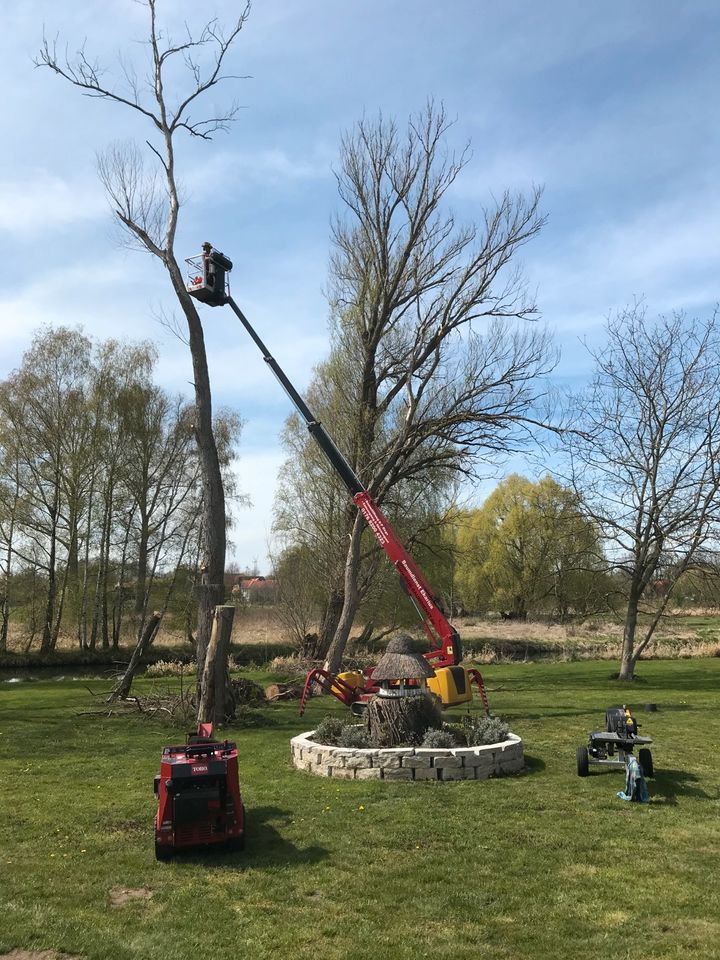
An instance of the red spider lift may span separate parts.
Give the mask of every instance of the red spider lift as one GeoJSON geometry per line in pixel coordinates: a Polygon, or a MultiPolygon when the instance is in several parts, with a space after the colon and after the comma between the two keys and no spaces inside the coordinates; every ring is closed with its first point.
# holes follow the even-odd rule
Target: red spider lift
{"type": "MultiPolygon", "coordinates": [[[[432,649],[423,654],[435,671],[435,677],[428,680],[428,687],[441,698],[444,707],[454,706],[472,701],[472,686],[477,686],[486,715],[489,709],[483,678],[478,669],[461,667],[462,653],[460,637],[443,612],[440,602],[381,510],[319,421],[314,416],[229,293],[228,277],[233,262],[206,242],[200,255],[186,260],[189,269],[187,288],[191,296],[210,306],[230,306],[261,353],[264,359],[304,420],[310,433],[345,486],[400,578],[402,587],[416,608],[432,649]]],[[[315,669],[308,674],[300,704],[301,716],[313,686],[317,685],[358,712],[362,710],[366,701],[377,692],[371,668],[363,672],[349,671],[335,675],[323,669],[315,669]]]]}

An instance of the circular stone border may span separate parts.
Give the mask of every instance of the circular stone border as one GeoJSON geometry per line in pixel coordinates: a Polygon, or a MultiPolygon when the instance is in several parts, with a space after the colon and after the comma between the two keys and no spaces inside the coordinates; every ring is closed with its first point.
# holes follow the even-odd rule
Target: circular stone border
{"type": "Polygon", "coordinates": [[[344,779],[379,779],[391,781],[407,780],[483,780],[492,777],[521,771],[525,767],[522,739],[511,732],[505,741],[485,746],[438,749],[420,747],[359,749],[319,744],[312,740],[313,730],[291,738],[292,762],[295,768],[320,776],[344,779]]]}

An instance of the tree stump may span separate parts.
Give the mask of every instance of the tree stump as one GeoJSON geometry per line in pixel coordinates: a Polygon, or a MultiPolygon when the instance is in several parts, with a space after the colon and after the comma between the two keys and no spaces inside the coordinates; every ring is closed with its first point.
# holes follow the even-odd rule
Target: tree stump
{"type": "Polygon", "coordinates": [[[373,746],[382,747],[394,747],[403,744],[416,744],[422,741],[428,729],[442,727],[441,707],[438,698],[428,694],[406,697],[385,697],[377,696],[370,700],[365,715],[365,723],[373,746]]]}
{"type": "Polygon", "coordinates": [[[219,726],[234,714],[234,708],[227,667],[229,647],[235,610],[235,606],[230,604],[215,607],[210,638],[205,656],[198,709],[198,723],[210,722],[219,726]]]}

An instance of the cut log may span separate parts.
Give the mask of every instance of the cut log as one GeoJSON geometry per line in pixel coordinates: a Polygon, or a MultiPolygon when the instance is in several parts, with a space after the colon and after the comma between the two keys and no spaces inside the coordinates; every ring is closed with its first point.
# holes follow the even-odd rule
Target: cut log
{"type": "Polygon", "coordinates": [[[129,695],[135,673],[140,665],[143,655],[150,646],[158,631],[162,616],[159,611],[154,611],[148,620],[133,653],[125,673],[116,685],[108,698],[108,702],[127,699],[129,695]]]}
{"type": "Polygon", "coordinates": [[[205,656],[198,709],[198,723],[212,723],[217,726],[222,724],[234,714],[234,705],[232,700],[229,676],[227,666],[230,641],[235,610],[235,605],[220,605],[215,607],[210,638],[205,656]]]}
{"type": "Polygon", "coordinates": [[[302,695],[302,685],[289,683],[282,684],[277,683],[268,685],[265,689],[265,695],[266,699],[273,702],[283,700],[298,700],[302,695]]]}

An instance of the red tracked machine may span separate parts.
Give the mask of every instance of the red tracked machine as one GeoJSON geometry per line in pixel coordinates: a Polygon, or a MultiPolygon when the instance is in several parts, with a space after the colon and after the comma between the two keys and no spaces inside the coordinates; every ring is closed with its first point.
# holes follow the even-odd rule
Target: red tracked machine
{"type": "Polygon", "coordinates": [[[227,740],[220,742],[214,738],[212,724],[200,724],[197,734],[189,734],[185,745],[163,747],[160,774],[155,777],[155,794],[159,798],[155,824],[155,853],[158,860],[169,860],[179,850],[222,845],[226,850],[240,850],[244,847],[245,827],[245,812],[240,793],[236,744],[227,740]]]}

